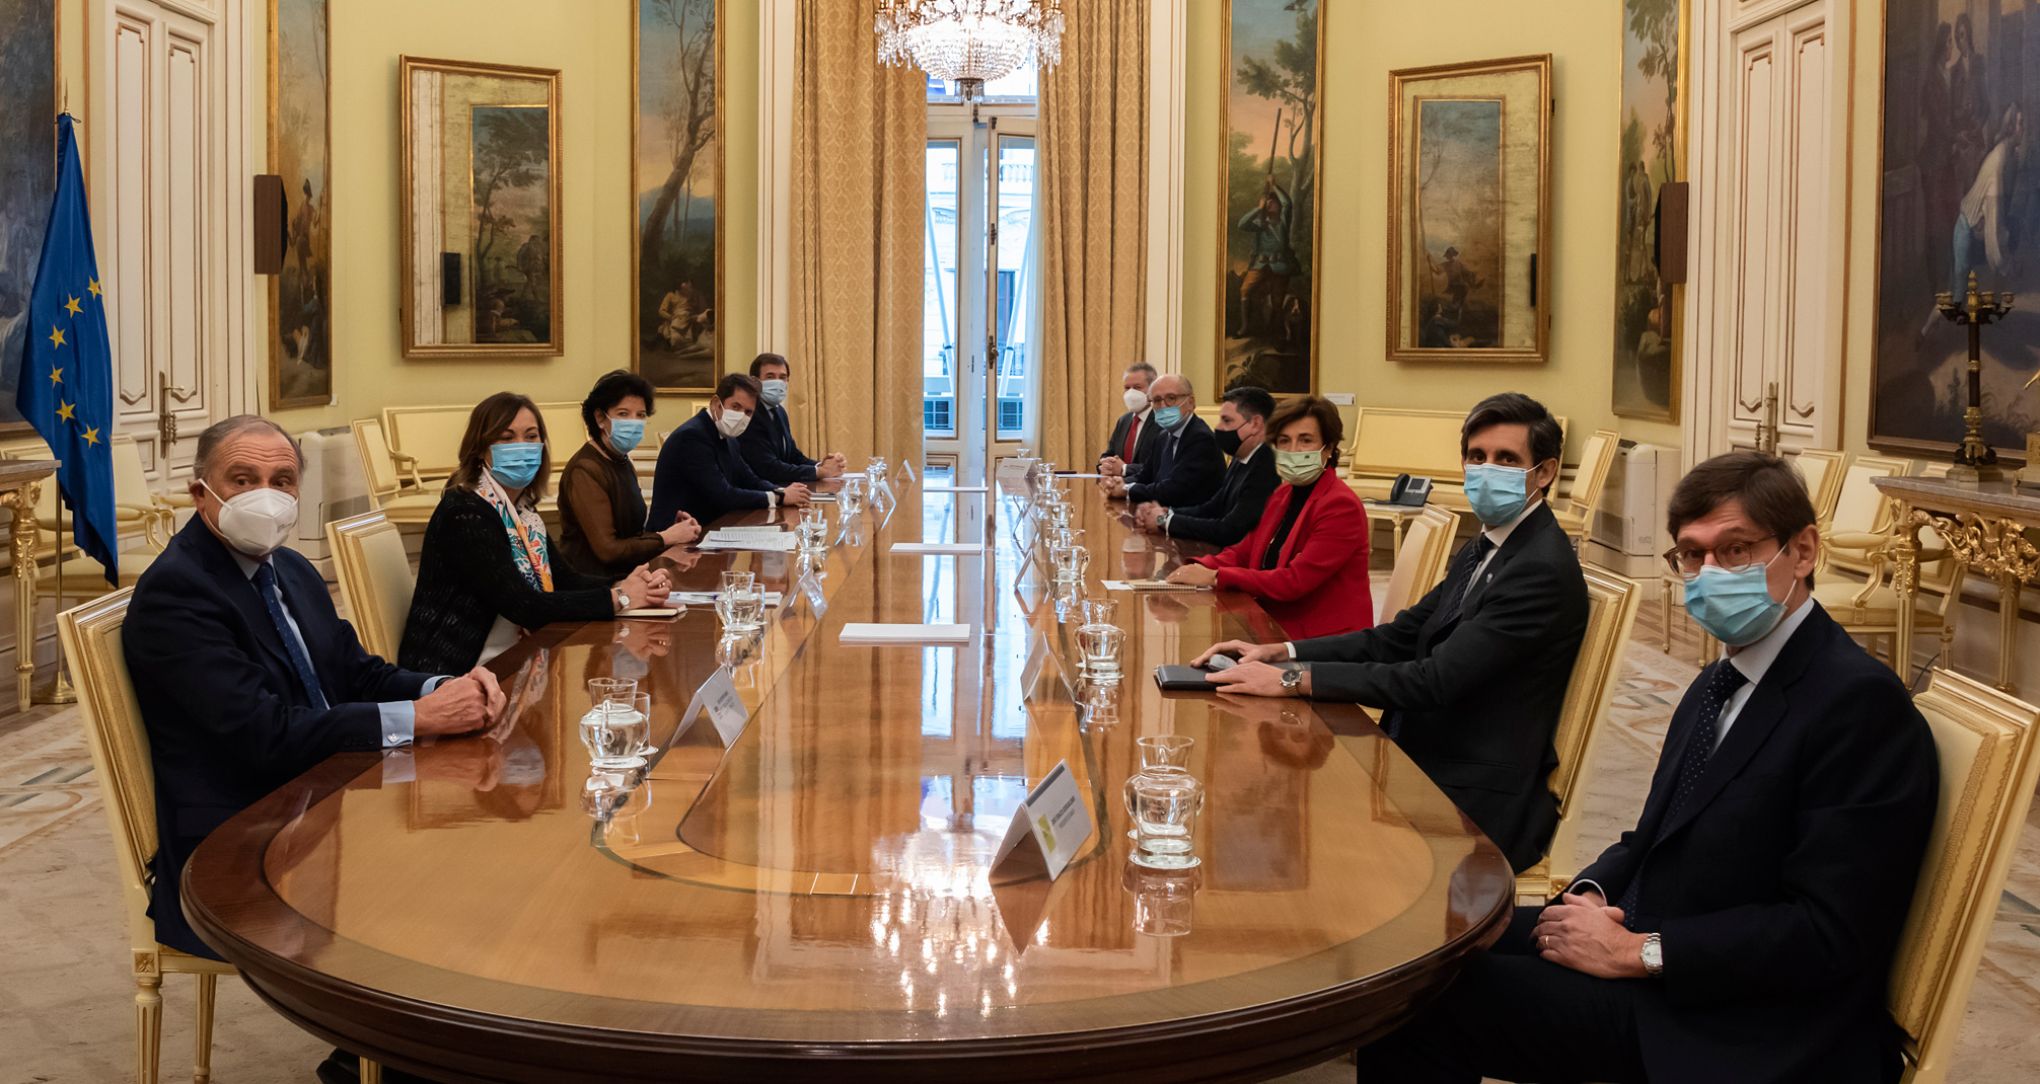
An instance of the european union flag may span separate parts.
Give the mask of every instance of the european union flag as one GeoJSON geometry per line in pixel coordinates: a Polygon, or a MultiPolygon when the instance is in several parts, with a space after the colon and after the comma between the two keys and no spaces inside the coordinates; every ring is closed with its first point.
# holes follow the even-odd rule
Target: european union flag
{"type": "Polygon", "coordinates": [[[74,539],[82,551],[102,563],[109,583],[117,583],[117,539],[114,492],[108,443],[112,428],[112,362],[105,310],[106,292],[98,276],[84,186],[71,116],[58,117],[57,189],[29,302],[30,325],[17,397],[17,408],[43,437],[61,463],[57,476],[58,487],[72,511],[74,539]]]}

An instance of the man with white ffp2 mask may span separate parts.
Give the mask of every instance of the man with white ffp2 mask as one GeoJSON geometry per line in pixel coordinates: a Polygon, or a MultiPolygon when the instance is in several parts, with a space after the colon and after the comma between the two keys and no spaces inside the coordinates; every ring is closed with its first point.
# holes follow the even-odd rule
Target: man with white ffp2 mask
{"type": "Polygon", "coordinates": [[[776,485],[812,484],[841,476],[846,470],[847,458],[841,453],[828,453],[818,460],[805,455],[793,436],[790,418],[785,408],[790,393],[791,367],[784,355],[761,352],[750,365],[750,375],[761,383],[761,399],[737,444],[747,464],[757,476],[776,485]]]}
{"type": "Polygon", "coordinates": [[[1120,477],[1150,458],[1158,433],[1151,423],[1153,410],[1148,393],[1159,372],[1147,362],[1139,362],[1127,367],[1122,376],[1122,401],[1127,411],[1116,421],[1105,450],[1099,456],[1098,471],[1108,477],[1120,477]]]}
{"type": "Polygon", "coordinates": [[[282,545],[295,533],[302,462],[298,447],[283,430],[260,416],[242,415],[217,423],[199,437],[191,489],[197,511],[139,580],[123,625],[123,650],[151,743],[156,788],[159,843],[152,908],[159,941],[189,952],[214,957],[186,923],[178,903],[179,873],[192,851],[218,824],[336,752],[396,748],[418,737],[464,734],[493,726],[504,710],[504,695],[492,674],[479,668],[457,678],[405,671],[364,651],[351,626],[337,615],[325,583],[305,558],[282,545]]]}
{"type": "Polygon", "coordinates": [[[810,495],[809,487],[798,482],[780,486],[758,476],[746,462],[737,443],[747,431],[760,404],[762,389],[759,381],[741,372],[723,375],[708,405],[673,431],[661,448],[656,467],[649,522],[669,522],[682,511],[708,527],[727,514],[748,509],[806,505],[810,495]]]}

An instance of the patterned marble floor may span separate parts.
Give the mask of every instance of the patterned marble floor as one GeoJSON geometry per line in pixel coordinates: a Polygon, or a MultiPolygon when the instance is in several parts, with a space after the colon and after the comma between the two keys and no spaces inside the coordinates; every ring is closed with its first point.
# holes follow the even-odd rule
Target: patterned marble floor
{"type": "MultiPolygon", "coordinates": [[[[132,1047],[132,1009],[108,831],[75,709],[41,709],[0,719],[0,968],[0,1084],[67,1082],[94,1084],[127,1079],[132,1047]]],[[[1952,1078],[1962,1081],[2040,1080],[2040,832],[2028,823],[1964,1024],[1952,1078]]],[[[1651,606],[1647,606],[1625,660],[1611,715],[1612,730],[1588,772],[1580,858],[1588,858],[1635,817],[1672,707],[1695,672],[1696,647],[1682,628],[1670,656],[1661,651],[1651,606]]],[[[215,1079],[227,1084],[306,1081],[326,1048],[267,1009],[241,983],[221,983],[214,1055],[215,1079]]],[[[185,1079],[191,1036],[190,983],[166,982],[165,1079],[185,1079]]],[[[1351,1080],[1351,1066],[1340,1059],[1284,1078],[1290,1084],[1326,1084],[1351,1080]]]]}

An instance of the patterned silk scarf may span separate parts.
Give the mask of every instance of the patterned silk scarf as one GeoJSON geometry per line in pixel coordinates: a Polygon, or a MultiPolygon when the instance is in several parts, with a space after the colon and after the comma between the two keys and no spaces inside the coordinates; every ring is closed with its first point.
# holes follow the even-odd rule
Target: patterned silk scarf
{"type": "Polygon", "coordinates": [[[534,509],[519,509],[494,477],[484,470],[476,491],[495,509],[505,528],[514,560],[521,574],[532,585],[542,591],[550,592],[552,587],[546,534],[542,519],[534,509]]]}

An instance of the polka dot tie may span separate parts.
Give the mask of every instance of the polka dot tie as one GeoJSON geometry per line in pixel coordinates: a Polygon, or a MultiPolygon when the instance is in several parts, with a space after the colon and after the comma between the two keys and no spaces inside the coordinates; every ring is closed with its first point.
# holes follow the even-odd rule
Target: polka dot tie
{"type": "MultiPolygon", "coordinates": [[[[1667,827],[1672,824],[1697,787],[1717,743],[1721,713],[1728,700],[1746,683],[1747,678],[1727,660],[1723,659],[1713,664],[1702,676],[1703,686],[1695,724],[1683,751],[1675,780],[1673,796],[1652,843],[1662,838],[1667,827]]],[[[1638,874],[1633,877],[1619,904],[1625,915],[1624,924],[1634,929],[1634,918],[1642,879],[1640,866],[1638,874]]]]}

